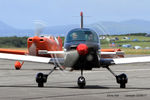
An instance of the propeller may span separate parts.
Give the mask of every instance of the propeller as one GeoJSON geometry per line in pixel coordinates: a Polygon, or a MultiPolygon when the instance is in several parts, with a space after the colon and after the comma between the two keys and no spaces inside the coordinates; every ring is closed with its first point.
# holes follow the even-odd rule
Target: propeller
{"type": "Polygon", "coordinates": [[[79,54],[77,50],[69,50],[71,51],[67,51],[65,55],[65,56],[64,60],[65,58],[64,65],[68,67],[72,67],[75,63],[79,57],[79,54]]]}
{"type": "Polygon", "coordinates": [[[110,44],[111,40],[110,42],[110,38],[111,38],[109,34],[110,34],[107,30],[107,28],[103,25],[101,24],[103,23],[97,24],[99,23],[92,25],[92,27],[93,27],[95,31],[98,31],[96,32],[101,34],[98,34],[102,36],[101,37],[102,41],[101,39],[101,44],[110,44]]]}
{"type": "Polygon", "coordinates": [[[61,59],[59,54],[52,53],[51,56],[53,59],[55,67],[59,68],[62,72],[65,68],[65,67],[69,67],[72,68],[72,67],[76,62],[78,60],[80,53],[79,55],[79,51],[81,54],[86,54],[82,52],[84,52],[82,48],[78,49],[80,50],[73,49],[75,50],[71,50],[64,52],[64,57],[62,59],[64,60],[62,64],[62,61],[59,59],[61,59]]]}
{"type": "MultiPolygon", "coordinates": [[[[35,25],[35,32],[34,33],[35,37],[34,35],[33,40],[37,39],[40,35],[42,32],[44,28],[45,26],[46,28],[46,25],[43,21],[39,20],[34,20],[33,22],[35,25]]],[[[36,48],[37,49],[36,43],[33,41],[32,44],[29,49],[29,54],[35,56],[36,56],[37,52],[36,48]]]]}
{"type": "Polygon", "coordinates": [[[46,28],[46,25],[43,21],[39,20],[34,20],[35,28],[35,36],[40,36],[40,35],[42,32],[44,28],[45,26],[46,28]]]}
{"type": "Polygon", "coordinates": [[[36,55],[36,47],[35,43],[31,43],[33,44],[29,47],[28,52],[29,50],[29,55],[37,56],[36,55]]]}
{"type": "MultiPolygon", "coordinates": [[[[72,68],[76,62],[79,58],[81,56],[85,56],[88,52],[88,48],[86,44],[79,44],[76,49],[70,50],[65,52],[64,62],[64,66],[72,68]]],[[[59,67],[60,66],[62,65],[58,62],[56,63],[59,63],[59,67]]]]}

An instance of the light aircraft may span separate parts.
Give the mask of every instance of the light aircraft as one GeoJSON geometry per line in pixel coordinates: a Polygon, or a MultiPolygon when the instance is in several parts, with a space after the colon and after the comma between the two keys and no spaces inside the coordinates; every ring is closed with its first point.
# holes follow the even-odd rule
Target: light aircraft
{"type": "MultiPolygon", "coordinates": [[[[36,62],[41,63],[45,63],[54,65],[53,67],[48,74],[38,73],[36,76],[36,82],[38,83],[38,87],[43,87],[46,82],[48,77],[56,68],[60,68],[62,70],[66,67],[70,67],[72,71],[75,70],[80,70],[82,75],[78,78],[77,83],[79,88],[84,88],[86,84],[86,81],[83,74],[84,70],[91,70],[94,68],[100,68],[102,67],[108,69],[116,78],[117,83],[120,84],[120,88],[125,88],[128,81],[127,75],[123,73],[123,74],[118,75],[113,72],[110,68],[109,66],[119,64],[136,63],[143,62],[150,62],[150,56],[142,57],[122,58],[106,57],[100,57],[105,55],[113,54],[117,55],[117,53],[121,53],[122,56],[122,52],[103,52],[101,51],[101,47],[99,39],[99,37],[96,32],[88,28],[83,28],[83,14],[81,11],[81,28],[77,28],[70,31],[67,35],[65,39],[64,48],[64,50],[51,49],[50,50],[43,47],[43,49],[38,49],[37,43],[41,42],[41,39],[38,37],[32,38],[28,40],[35,42],[28,47],[32,48],[30,47],[36,48],[34,52],[33,50],[33,55],[22,55],[16,54],[0,53],[0,59],[6,59],[24,61],[36,62]],[[42,57],[36,56],[34,55],[42,55],[42,57]],[[46,57],[47,55],[51,55],[51,57],[46,57]]],[[[46,39],[43,39],[42,42],[47,41],[46,39]]],[[[43,46],[45,45],[41,45],[39,47],[43,46]]],[[[110,50],[105,50],[108,51],[110,50]]]]}
{"type": "MultiPolygon", "coordinates": [[[[42,50],[55,51],[61,51],[63,50],[62,45],[63,45],[62,43],[62,39],[59,37],[57,38],[53,36],[46,36],[43,35],[39,36],[29,37],[27,40],[27,51],[25,50],[20,50],[4,49],[0,49],[0,53],[16,54],[21,55],[26,55],[39,56],[48,57],[52,57],[52,55],[48,54],[47,55],[43,54],[45,55],[41,54],[38,54],[38,50],[42,50]]],[[[20,61],[16,61],[15,63],[15,67],[17,70],[21,68],[24,62],[23,60],[22,64],[20,61]]],[[[60,56],[58,55],[57,55],[58,57],[60,56]]]]}

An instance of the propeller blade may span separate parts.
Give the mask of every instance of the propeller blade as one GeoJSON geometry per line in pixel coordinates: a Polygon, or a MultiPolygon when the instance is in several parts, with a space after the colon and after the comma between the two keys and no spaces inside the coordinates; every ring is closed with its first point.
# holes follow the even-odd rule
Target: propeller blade
{"type": "Polygon", "coordinates": [[[60,57],[57,57],[57,54],[51,54],[52,58],[54,58],[54,65],[59,68],[59,69],[63,71],[65,69],[65,67],[69,67],[72,68],[74,64],[75,64],[79,57],[79,54],[77,50],[71,50],[71,51],[67,51],[67,52],[65,52],[64,63],[63,64],[59,61],[59,59],[56,59],[60,57]],[[64,66],[66,66],[64,67],[64,66]]]}
{"type": "Polygon", "coordinates": [[[67,51],[65,55],[65,59],[64,66],[71,67],[75,64],[79,57],[79,54],[77,50],[73,50],[71,51],[67,51]]]}
{"type": "Polygon", "coordinates": [[[29,47],[28,52],[29,50],[29,55],[37,56],[36,55],[36,47],[35,43],[31,43],[33,44],[29,47]]]}
{"type": "Polygon", "coordinates": [[[42,21],[40,20],[36,20],[34,21],[35,27],[35,36],[40,36],[40,35],[42,32],[44,28],[45,26],[46,28],[46,24],[42,21]]]}

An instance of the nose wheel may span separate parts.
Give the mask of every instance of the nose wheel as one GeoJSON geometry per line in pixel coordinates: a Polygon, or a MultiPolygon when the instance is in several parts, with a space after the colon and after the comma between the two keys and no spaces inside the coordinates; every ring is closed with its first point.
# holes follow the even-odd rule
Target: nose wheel
{"type": "Polygon", "coordinates": [[[77,83],[79,88],[84,88],[86,84],[86,81],[84,77],[82,76],[81,75],[78,79],[77,83]]]}

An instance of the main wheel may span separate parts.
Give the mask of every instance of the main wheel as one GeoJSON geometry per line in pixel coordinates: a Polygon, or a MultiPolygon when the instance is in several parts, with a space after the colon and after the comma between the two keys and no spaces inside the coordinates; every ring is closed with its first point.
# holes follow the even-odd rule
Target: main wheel
{"type": "Polygon", "coordinates": [[[123,74],[116,76],[117,83],[120,84],[120,88],[126,88],[126,84],[128,81],[127,75],[123,73],[123,74]]]}
{"type": "Polygon", "coordinates": [[[41,83],[38,83],[38,87],[44,87],[44,83],[43,82],[39,82],[41,83]]]}
{"type": "Polygon", "coordinates": [[[126,88],[126,83],[120,83],[120,88],[126,88]]]}
{"type": "Polygon", "coordinates": [[[78,79],[77,84],[78,82],[78,87],[80,88],[84,88],[86,84],[86,81],[84,77],[82,76],[81,75],[78,79]]]}
{"type": "Polygon", "coordinates": [[[16,71],[17,70],[20,70],[22,66],[22,64],[18,61],[16,61],[14,66],[15,66],[16,71]]]}
{"type": "Polygon", "coordinates": [[[47,75],[45,75],[42,73],[38,73],[36,77],[36,82],[38,83],[38,87],[44,87],[44,84],[47,80],[47,75]]]}

